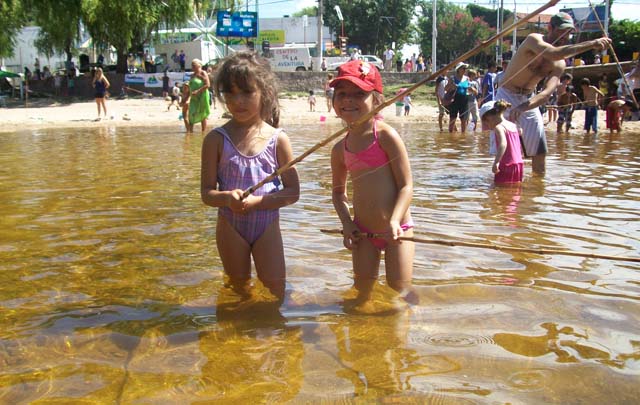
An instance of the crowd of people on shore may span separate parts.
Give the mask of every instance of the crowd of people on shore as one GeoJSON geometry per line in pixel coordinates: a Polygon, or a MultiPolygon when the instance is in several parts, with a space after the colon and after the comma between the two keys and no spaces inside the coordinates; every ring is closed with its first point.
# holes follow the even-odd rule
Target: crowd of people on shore
{"type": "MultiPolygon", "coordinates": [[[[581,79],[578,86],[573,86],[574,78],[569,72],[560,76],[558,85],[545,104],[539,107],[543,116],[547,114],[546,126],[555,124],[558,133],[565,132],[575,128],[572,117],[575,110],[584,109],[589,116],[591,130],[598,132],[597,115],[598,109],[607,111],[606,128],[612,131],[620,131],[622,120],[633,117],[632,111],[637,111],[630,96],[632,90],[640,88],[640,68],[635,68],[622,78],[617,79],[612,86],[606,73],[600,76],[596,87],[589,78],[581,79]],[[627,83],[630,83],[631,91],[627,87],[627,83]]],[[[498,81],[505,68],[496,66],[496,62],[490,61],[486,67],[486,71],[469,69],[469,65],[460,62],[456,67],[453,79],[445,76],[439,76],[436,80],[435,93],[439,108],[439,128],[443,131],[445,113],[451,116],[451,108],[460,110],[463,114],[456,114],[456,118],[460,118],[463,127],[473,131],[477,130],[478,110],[485,102],[493,100],[498,87],[498,81]],[[459,91],[457,101],[452,98],[455,82],[462,82],[460,88],[467,88],[465,92],[459,91]]],[[[457,131],[457,126],[455,120],[450,120],[450,132],[457,131]]],[[[502,64],[508,66],[508,60],[502,64]]]]}
{"type": "Polygon", "coordinates": [[[387,73],[392,71],[408,73],[425,72],[431,71],[432,65],[431,57],[425,57],[423,53],[418,53],[420,54],[413,53],[411,57],[404,59],[390,47],[383,52],[383,59],[384,69],[387,73]]]}
{"type": "MultiPolygon", "coordinates": [[[[566,59],[588,50],[601,51],[611,45],[611,40],[605,37],[572,45],[568,44],[569,35],[575,28],[570,14],[562,12],[552,16],[547,35],[530,34],[521,45],[511,61],[505,62],[500,69],[491,62],[487,67],[487,71],[480,80],[476,71],[463,62],[457,63],[453,77],[441,77],[437,79],[436,93],[439,109],[439,127],[443,131],[443,119],[446,113],[449,118],[449,132],[456,132],[459,118],[460,130],[464,132],[471,121],[470,126],[474,130],[484,115],[477,113],[478,107],[494,101],[506,102],[507,107],[502,110],[506,119],[517,123],[521,132],[524,155],[532,158],[532,168],[535,173],[544,173],[547,150],[545,126],[554,123],[559,134],[564,127],[567,132],[572,128],[572,116],[575,109],[581,106],[585,111],[584,129],[586,134],[598,132],[598,109],[605,109],[607,113],[606,123],[609,130],[619,132],[625,115],[638,108],[634,101],[633,91],[640,86],[640,70],[638,66],[619,80],[615,93],[606,76],[601,77],[597,88],[586,78],[581,79],[578,92],[571,84],[573,79],[570,73],[565,73],[566,59]],[[548,113],[548,122],[544,122],[544,113],[548,113]]],[[[501,140],[501,135],[494,130],[491,137],[492,145],[501,140]]]]}

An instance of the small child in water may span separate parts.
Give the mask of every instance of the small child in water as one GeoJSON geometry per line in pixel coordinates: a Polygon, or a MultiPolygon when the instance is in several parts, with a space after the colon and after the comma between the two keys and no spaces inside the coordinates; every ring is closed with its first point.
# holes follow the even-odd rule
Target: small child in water
{"type": "Polygon", "coordinates": [[[230,114],[231,119],[205,136],[202,148],[201,185],[201,198],[206,205],[219,208],[216,229],[216,242],[225,272],[234,290],[244,297],[250,297],[251,267],[252,256],[258,278],[281,303],[284,298],[286,276],[284,252],[279,219],[279,208],[295,203],[299,197],[300,186],[296,167],[290,167],[243,199],[244,190],[261,182],[294,157],[288,136],[279,127],[279,106],[277,97],[276,80],[267,61],[251,52],[238,52],[220,62],[213,83],[214,92],[230,114]]]}
{"type": "Polygon", "coordinates": [[[506,120],[503,116],[503,112],[512,105],[502,99],[497,101],[490,101],[482,105],[480,112],[480,117],[483,130],[492,130],[491,136],[495,137],[496,153],[492,168],[494,175],[494,180],[495,184],[516,183],[523,181],[523,167],[524,165],[520,143],[520,135],[517,126],[512,122],[506,120]]]}
{"type": "Polygon", "coordinates": [[[622,130],[622,124],[625,114],[629,113],[633,108],[633,102],[626,100],[622,100],[619,99],[611,101],[607,106],[606,111],[606,126],[612,134],[614,130],[618,133],[622,130]]]}
{"type": "Polygon", "coordinates": [[[557,133],[561,133],[564,124],[566,131],[568,134],[572,126],[572,119],[575,107],[579,102],[579,98],[574,92],[573,86],[567,84],[565,91],[558,98],[558,110],[557,129],[557,133]]]}
{"type": "Polygon", "coordinates": [[[592,129],[595,134],[598,132],[598,124],[597,120],[598,112],[598,108],[604,95],[600,90],[591,84],[589,78],[583,78],[581,81],[581,86],[583,94],[583,100],[585,104],[585,120],[584,129],[588,135],[592,129]]]}
{"type": "Polygon", "coordinates": [[[354,275],[354,285],[358,292],[358,301],[364,304],[368,301],[379,272],[381,253],[385,249],[385,265],[387,282],[390,287],[404,295],[408,302],[417,302],[417,297],[411,289],[413,269],[414,243],[397,239],[402,236],[413,237],[413,222],[409,208],[413,192],[413,184],[408,155],[403,141],[395,129],[383,122],[380,116],[369,115],[376,107],[384,102],[382,80],[378,70],[367,62],[355,60],[339,66],[337,78],[329,84],[335,88],[333,104],[336,114],[350,127],[347,135],[333,146],[331,156],[333,203],[343,228],[343,245],[352,252],[354,275]],[[349,175],[353,189],[352,202],[354,215],[352,219],[346,181],[349,175]],[[365,122],[358,122],[365,116],[369,117],[365,122]]]}

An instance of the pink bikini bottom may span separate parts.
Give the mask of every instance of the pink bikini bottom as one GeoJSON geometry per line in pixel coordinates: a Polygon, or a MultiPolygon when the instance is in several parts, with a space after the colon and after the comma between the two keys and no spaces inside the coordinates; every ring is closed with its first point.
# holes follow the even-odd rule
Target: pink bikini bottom
{"type": "MultiPolygon", "coordinates": [[[[386,239],[373,237],[368,239],[376,248],[380,250],[384,250],[388,243],[386,239]]],[[[382,234],[385,232],[376,232],[369,229],[363,226],[359,223],[357,219],[354,219],[354,222],[359,229],[363,233],[382,234]]],[[[402,230],[405,231],[414,227],[414,223],[411,218],[409,221],[401,225],[402,230]]]]}

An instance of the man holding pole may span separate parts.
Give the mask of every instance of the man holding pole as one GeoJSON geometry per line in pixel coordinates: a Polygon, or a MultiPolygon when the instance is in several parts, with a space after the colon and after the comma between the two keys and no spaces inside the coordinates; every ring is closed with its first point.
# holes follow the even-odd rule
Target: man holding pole
{"type": "Polygon", "coordinates": [[[535,33],[529,34],[520,46],[510,62],[500,82],[495,100],[505,100],[511,104],[512,108],[506,112],[512,122],[517,122],[522,129],[526,156],[532,157],[532,168],[535,173],[542,174],[545,170],[545,160],[547,148],[543,119],[538,107],[546,102],[557,86],[566,66],[564,59],[591,49],[600,51],[606,48],[611,42],[610,38],[605,37],[572,45],[566,45],[570,39],[570,35],[575,29],[571,15],[561,12],[556,14],[551,18],[548,28],[548,32],[545,36],[535,33]],[[535,95],[536,84],[546,78],[543,90],[535,95]]]}

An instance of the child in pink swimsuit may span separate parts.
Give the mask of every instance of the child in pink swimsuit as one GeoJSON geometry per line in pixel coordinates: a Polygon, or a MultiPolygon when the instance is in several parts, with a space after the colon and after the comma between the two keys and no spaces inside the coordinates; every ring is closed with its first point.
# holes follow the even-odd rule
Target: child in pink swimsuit
{"type": "Polygon", "coordinates": [[[246,198],[242,198],[243,192],[277,170],[281,166],[293,159],[292,149],[287,135],[277,128],[279,121],[279,108],[277,97],[276,80],[269,67],[269,63],[253,53],[239,52],[222,61],[213,82],[213,88],[232,118],[222,126],[210,132],[202,143],[201,194],[204,204],[219,208],[216,231],[216,242],[225,272],[234,290],[246,298],[250,295],[251,261],[253,257],[258,278],[281,302],[284,296],[285,284],[285,264],[283,246],[279,223],[279,208],[296,202],[299,197],[299,181],[296,169],[292,167],[282,173],[280,177],[262,186],[246,198]]]}
{"type": "Polygon", "coordinates": [[[492,168],[494,175],[494,182],[498,184],[515,183],[522,182],[523,178],[523,168],[524,164],[522,156],[522,151],[520,141],[520,135],[517,126],[513,122],[507,121],[503,116],[503,112],[512,105],[504,100],[486,102],[481,108],[480,115],[483,130],[492,130],[491,136],[495,137],[496,154],[492,168]]]}
{"type": "Polygon", "coordinates": [[[344,246],[352,251],[354,274],[354,285],[361,301],[367,301],[378,276],[381,252],[385,251],[386,280],[389,286],[400,292],[409,292],[412,282],[414,243],[398,240],[400,236],[413,237],[413,224],[409,208],[413,190],[412,177],[406,147],[397,132],[378,117],[372,117],[362,123],[354,124],[383,102],[381,76],[374,66],[356,59],[340,66],[337,78],[329,84],[334,88],[333,105],[337,115],[349,126],[349,133],[333,147],[331,157],[333,188],[333,203],[343,227],[344,246]],[[354,218],[351,217],[347,192],[347,178],[349,174],[351,179],[354,218]]]}

